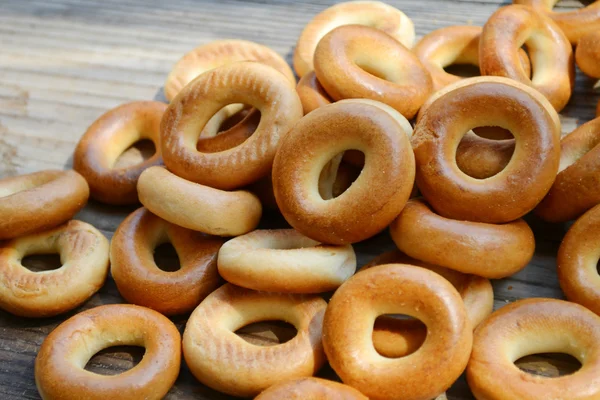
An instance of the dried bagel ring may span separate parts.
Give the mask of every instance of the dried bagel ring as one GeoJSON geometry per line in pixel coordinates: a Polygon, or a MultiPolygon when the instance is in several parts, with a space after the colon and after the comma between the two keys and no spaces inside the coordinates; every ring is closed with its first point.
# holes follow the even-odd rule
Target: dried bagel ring
{"type": "Polygon", "coordinates": [[[430,105],[417,124],[412,140],[417,168],[416,180],[420,191],[432,206],[440,215],[449,218],[492,223],[501,223],[516,220],[534,208],[548,192],[558,172],[560,153],[560,127],[557,114],[546,99],[534,90],[507,78],[497,78],[482,77],[463,81],[461,86],[442,95],[430,105]],[[456,164],[456,148],[466,132],[475,127],[492,125],[507,129],[515,136],[515,151],[507,167],[494,176],[483,180],[475,179],[463,173],[456,164]]]}
{"type": "Polygon", "coordinates": [[[361,271],[342,285],[334,294],[326,310],[323,326],[323,345],[330,364],[343,382],[359,390],[371,399],[431,399],[448,389],[464,370],[469,357],[472,341],[472,328],[467,317],[464,305],[458,292],[448,281],[439,275],[423,268],[401,264],[387,264],[361,271]],[[377,317],[383,314],[399,314],[406,314],[421,320],[431,333],[418,351],[403,358],[391,359],[378,354],[371,341],[373,326],[377,317]]]}
{"type": "Polygon", "coordinates": [[[135,305],[115,304],[100,306],[77,314],[61,324],[44,340],[35,361],[35,375],[36,385],[42,398],[46,400],[69,400],[84,399],[97,400],[113,398],[146,399],[162,399],[173,385],[179,373],[181,361],[181,339],[176,326],[168,319],[156,311],[135,305]],[[108,347],[124,345],[140,346],[145,348],[144,358],[130,370],[114,376],[108,376],[92,373],[84,369],[85,365],[94,354],[108,347]]]}
{"type": "Polygon", "coordinates": [[[600,118],[597,118],[581,126],[561,140],[561,155],[559,172],[549,192],[535,210],[536,214],[546,221],[553,222],[562,222],[575,219],[589,209],[600,203],[600,177],[598,173],[600,169],[600,118]]]}
{"type": "Polygon", "coordinates": [[[379,30],[359,25],[345,25],[332,30],[319,43],[315,52],[315,73],[319,81],[329,95],[336,100],[355,98],[362,98],[376,100],[391,106],[408,119],[413,118],[431,93],[433,86],[431,76],[415,55],[387,34],[379,30]]]}
{"type": "Polygon", "coordinates": [[[412,200],[408,202],[400,215],[389,227],[392,238],[400,250],[417,259],[465,273],[496,279],[509,276],[524,268],[532,258],[535,248],[534,235],[527,223],[522,219],[499,225],[447,219],[434,213],[422,200],[412,200]]]}
{"type": "MultiPolygon", "coordinates": [[[[593,78],[600,79],[600,31],[596,31],[585,35],[579,41],[576,50],[576,62],[580,69],[587,75],[593,78]]],[[[600,30],[600,0],[598,3],[598,21],[599,25],[598,30],[600,30]]]]}
{"type": "Polygon", "coordinates": [[[517,301],[501,308],[484,321],[475,332],[471,357],[467,369],[467,381],[476,399],[497,400],[507,400],[511,399],[530,400],[547,399],[592,400],[600,397],[600,318],[580,305],[556,299],[531,298],[517,301]],[[551,378],[533,375],[519,369],[513,362],[527,355],[540,353],[567,353],[580,361],[582,366],[579,370],[569,375],[551,378]]]}
{"type": "Polygon", "coordinates": [[[240,62],[222,66],[205,73],[186,86],[173,102],[169,106],[164,116],[161,127],[161,145],[165,164],[171,171],[185,179],[220,189],[229,190],[249,184],[268,174],[271,168],[274,156],[280,141],[303,115],[301,102],[292,84],[281,74],[271,67],[255,62],[240,62]],[[252,136],[238,146],[214,153],[199,152],[196,148],[199,133],[214,114],[226,105],[236,103],[248,104],[258,109],[261,114],[260,123],[252,136]]]}
{"type": "Polygon", "coordinates": [[[190,312],[209,294],[219,286],[220,280],[217,270],[217,254],[223,241],[170,223],[154,215],[142,207],[131,214],[119,225],[111,241],[110,259],[111,263],[111,272],[120,293],[128,302],[150,308],[167,315],[172,315],[190,312]],[[181,267],[178,271],[164,271],[158,268],[154,261],[153,255],[155,248],[164,243],[172,243],[180,261],[181,267]]]}
{"type": "Polygon", "coordinates": [[[298,40],[294,54],[294,68],[298,76],[302,77],[314,69],[314,54],[318,44],[325,35],[339,26],[352,24],[368,26],[383,31],[410,49],[414,42],[415,32],[413,23],[403,12],[387,4],[377,1],[350,1],[337,4],[328,8],[317,15],[306,25],[298,40]]]}
{"type": "Polygon", "coordinates": [[[153,101],[139,101],[121,105],[105,113],[90,126],[77,145],[73,158],[73,168],[83,176],[89,184],[91,197],[104,203],[120,205],[127,204],[134,204],[138,202],[136,186],[139,175],[148,167],[162,164],[160,145],[160,122],[167,107],[164,103],[153,101]],[[143,139],[151,140],[155,144],[156,152],[150,158],[138,164],[120,168],[114,168],[115,163],[120,155],[132,145],[143,139]]]}
{"type": "Polygon", "coordinates": [[[236,236],[246,233],[255,229],[259,222],[262,214],[262,206],[257,197],[250,192],[244,191],[227,192],[191,182],[181,178],[161,167],[151,167],[143,172],[138,181],[138,189],[140,202],[154,214],[176,225],[208,234],[220,236],[236,236]]]}
{"type": "Polygon", "coordinates": [[[302,103],[304,114],[305,115],[314,110],[325,105],[332,103],[333,101],[319,82],[314,71],[312,71],[302,77],[298,83],[296,90],[302,103]]]}
{"type": "Polygon", "coordinates": [[[84,222],[72,220],[67,223],[51,230],[20,237],[7,242],[0,247],[0,308],[16,315],[28,317],[48,317],[66,312],[82,304],[101,288],[105,281],[109,265],[109,244],[104,235],[92,226],[84,222]],[[55,270],[38,273],[30,271],[21,264],[21,260],[27,255],[38,254],[55,254],[60,254],[62,266],[55,270]]]}
{"type": "Polygon", "coordinates": [[[413,187],[414,177],[414,159],[407,136],[411,125],[400,114],[373,101],[352,100],[339,102],[319,108],[301,119],[283,140],[277,153],[273,168],[273,183],[276,200],[284,217],[299,232],[321,243],[340,244],[353,243],[370,237],[384,229],[399,213],[408,199],[413,187]],[[323,169],[330,160],[346,150],[358,150],[365,153],[367,161],[359,177],[346,191],[336,198],[325,200],[319,193],[319,178],[323,169]]]}
{"type": "Polygon", "coordinates": [[[258,292],[226,284],[211,294],[197,307],[188,320],[183,336],[183,351],[185,359],[193,375],[205,385],[225,393],[242,397],[254,396],[274,384],[295,378],[313,376],[325,361],[321,339],[322,321],[326,306],[326,302],[318,296],[309,296],[258,292]],[[256,346],[247,342],[233,332],[248,324],[266,320],[283,320],[295,326],[297,330],[296,336],[288,342],[270,347],[256,346]]]}
{"type": "Polygon", "coordinates": [[[89,195],[89,187],[84,178],[75,171],[46,170],[25,175],[1,179],[0,184],[0,240],[9,239],[52,228],[72,218],[87,202],[89,195]]]}
{"type": "Polygon", "coordinates": [[[484,26],[480,41],[480,67],[482,75],[490,75],[501,76],[513,79],[536,89],[546,96],[557,111],[562,110],[570,99],[574,85],[575,72],[572,47],[558,26],[549,18],[529,7],[517,5],[511,5],[499,8],[489,19],[484,26]],[[532,78],[528,76],[522,66],[519,56],[519,51],[524,44],[527,48],[532,62],[532,78]]]}
{"type": "Polygon", "coordinates": [[[365,396],[355,389],[349,386],[336,382],[313,377],[307,378],[300,378],[287,381],[274,385],[261,393],[255,400],[279,400],[283,399],[292,400],[334,400],[338,399],[342,400],[369,400],[365,396]]]}
{"type": "Polygon", "coordinates": [[[356,256],[351,245],[338,246],[322,245],[292,229],[284,230],[256,230],[228,241],[219,251],[218,264],[219,273],[226,280],[239,286],[261,291],[292,293],[321,293],[336,289],[356,271],[356,256]]]}
{"type": "Polygon", "coordinates": [[[241,61],[253,61],[268,65],[276,69],[292,83],[296,82],[293,72],[283,58],[274,51],[267,47],[250,41],[242,40],[218,40],[197,47],[184,55],[175,65],[169,74],[164,86],[165,97],[171,102],[185,86],[201,74],[220,66],[241,61]]]}

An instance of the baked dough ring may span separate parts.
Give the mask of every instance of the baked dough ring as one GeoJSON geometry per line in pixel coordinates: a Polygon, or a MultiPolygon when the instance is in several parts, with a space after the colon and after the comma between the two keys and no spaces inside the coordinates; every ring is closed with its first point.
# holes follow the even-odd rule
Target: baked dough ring
{"type": "Polygon", "coordinates": [[[154,215],[142,207],[131,214],[119,225],[111,241],[110,259],[111,263],[111,272],[120,293],[128,302],[150,308],[166,315],[182,314],[192,311],[204,298],[218,287],[221,282],[217,269],[217,254],[224,240],[206,236],[202,234],[170,223],[154,215]],[[180,270],[167,272],[158,268],[153,257],[154,250],[162,243],[172,243],[179,258],[181,266],[180,270]]]}
{"type": "Polygon", "coordinates": [[[136,204],[138,200],[136,185],[140,174],[148,167],[162,164],[160,145],[160,124],[167,105],[161,102],[151,101],[140,101],[124,104],[112,109],[104,114],[91,125],[79,141],[73,157],[73,168],[83,176],[89,184],[91,197],[103,203],[119,205],[130,204],[136,204]],[[115,163],[121,154],[134,144],[143,139],[151,140],[154,144],[156,151],[150,158],[138,164],[125,167],[115,168],[115,163]]]}
{"type": "Polygon", "coordinates": [[[529,7],[517,5],[512,5],[499,8],[484,25],[480,41],[480,67],[482,75],[491,75],[508,77],[535,88],[549,99],[554,108],[558,111],[562,110],[570,99],[574,85],[575,71],[573,60],[573,53],[571,45],[558,26],[549,18],[529,7]],[[532,64],[533,74],[531,80],[525,72],[519,58],[519,50],[524,44],[527,48],[532,64]]]}
{"type": "Polygon", "coordinates": [[[219,273],[225,279],[234,284],[251,289],[262,291],[290,293],[320,293],[334,290],[355,273],[356,267],[356,256],[351,245],[338,246],[322,245],[292,229],[280,230],[256,230],[228,241],[219,251],[218,264],[219,273]]]}
{"type": "Polygon", "coordinates": [[[371,399],[433,399],[450,387],[463,371],[468,361],[472,342],[472,332],[461,297],[453,286],[441,276],[423,268],[401,264],[389,264],[375,267],[360,272],[346,282],[335,292],[326,310],[323,327],[323,344],[330,364],[343,382],[359,390],[371,399]],[[419,319],[428,327],[429,334],[418,351],[405,357],[392,359],[378,355],[371,340],[374,321],[381,314],[406,314],[419,319]]]}
{"type": "Polygon", "coordinates": [[[344,25],[333,30],[323,37],[316,48],[314,59],[315,74],[327,93],[335,100],[354,98],[363,98],[375,100],[387,104],[395,109],[408,119],[413,118],[432,91],[433,87],[431,76],[414,54],[387,34],[376,29],[358,25],[344,25]]]}
{"type": "Polygon", "coordinates": [[[578,400],[592,400],[600,397],[600,318],[580,305],[556,299],[524,299],[505,306],[491,315],[475,332],[473,350],[467,369],[467,381],[476,398],[482,400],[506,400],[510,399],[531,400],[547,399],[578,400]],[[533,375],[519,369],[513,362],[524,356],[539,353],[567,353],[578,359],[582,365],[581,369],[569,375],[551,378],[533,375]]]}
{"type": "Polygon", "coordinates": [[[284,218],[299,232],[321,243],[340,244],[354,243],[370,237],[384,229],[403,208],[413,188],[414,176],[414,159],[407,136],[410,132],[410,124],[398,113],[381,104],[372,101],[353,100],[340,102],[319,108],[300,120],[281,143],[273,167],[273,183],[275,196],[284,218]],[[324,200],[319,193],[319,178],[322,170],[331,159],[347,150],[358,150],[365,153],[367,161],[358,179],[343,193],[334,199],[324,200]]]}
{"type": "Polygon", "coordinates": [[[248,191],[241,191],[228,192],[187,181],[175,175],[163,167],[151,167],[142,173],[138,182],[139,201],[154,214],[176,225],[208,234],[220,236],[236,236],[246,233],[255,229],[259,222],[262,214],[262,206],[257,197],[248,191]]]}
{"type": "Polygon", "coordinates": [[[181,361],[181,339],[176,326],[167,318],[155,311],[134,305],[116,304],[96,307],[77,314],[61,324],[49,334],[42,344],[35,362],[35,375],[36,385],[43,400],[114,399],[162,399],[175,382],[179,372],[181,361]],[[145,348],[144,356],[138,364],[129,370],[117,375],[102,375],[84,370],[85,365],[94,354],[106,348],[121,345],[141,346],[145,348]]]}
{"type": "Polygon", "coordinates": [[[535,209],[536,214],[546,221],[553,222],[562,222],[577,218],[586,211],[600,203],[600,177],[598,173],[600,169],[600,118],[597,118],[581,126],[561,140],[561,156],[559,172],[550,190],[544,199],[535,209]]]}
{"type": "Polygon", "coordinates": [[[420,191],[432,206],[440,215],[449,218],[492,223],[501,223],[516,220],[534,208],[548,192],[558,172],[560,153],[560,127],[557,114],[541,95],[510,79],[482,77],[463,81],[461,86],[442,95],[430,105],[417,124],[412,140],[417,168],[416,180],[420,191]],[[509,130],[516,137],[516,147],[510,162],[500,173],[484,180],[475,179],[463,173],[456,164],[456,149],[463,136],[472,128],[492,125],[509,130]]]}
{"type": "Polygon", "coordinates": [[[565,12],[553,12],[552,9],[560,0],[514,0],[514,4],[521,4],[543,9],[554,21],[562,30],[573,45],[576,45],[583,36],[588,33],[600,30],[600,1],[596,1],[589,5],[578,10],[565,12]]]}
{"type": "Polygon", "coordinates": [[[343,400],[367,400],[369,399],[352,387],[336,382],[313,377],[307,378],[299,378],[277,384],[270,387],[254,399],[257,400],[279,400],[283,399],[290,400],[343,400]]]}
{"type": "Polygon", "coordinates": [[[302,77],[298,83],[296,90],[302,103],[304,114],[305,115],[314,110],[325,105],[332,103],[333,101],[319,82],[314,71],[311,71],[302,77]]]}
{"type": "Polygon", "coordinates": [[[165,164],[169,169],[182,178],[219,189],[229,190],[249,184],[268,174],[280,140],[303,115],[301,102],[292,84],[281,74],[269,66],[254,62],[239,62],[221,66],[202,75],[186,86],[168,108],[164,115],[161,127],[161,145],[165,164]],[[261,114],[260,122],[253,135],[238,146],[215,153],[197,152],[196,147],[199,134],[212,116],[226,105],[235,103],[244,103],[257,108],[261,114]]]}
{"type": "MultiPolygon", "coordinates": [[[[585,35],[579,41],[576,50],[576,62],[580,69],[587,75],[593,78],[600,79],[600,31],[595,31],[585,35]]],[[[598,29],[600,30],[600,1],[596,3],[598,6],[598,29]]]]}
{"type": "Polygon", "coordinates": [[[532,258],[535,248],[534,235],[527,223],[521,219],[500,225],[447,219],[434,213],[422,200],[413,199],[408,201],[400,216],[389,226],[392,238],[400,250],[417,259],[465,273],[496,279],[503,278],[512,275],[525,267],[532,258]]]}
{"type": "Polygon", "coordinates": [[[207,386],[228,394],[243,397],[254,396],[274,384],[295,378],[311,376],[326,362],[321,341],[322,321],[327,304],[321,297],[258,292],[238,287],[227,283],[207,297],[190,316],[183,335],[183,351],[186,362],[194,376],[207,386]],[[297,330],[296,336],[288,342],[270,347],[257,346],[249,343],[233,332],[249,324],[266,320],[283,320],[295,326],[297,330]]]}
{"type": "Polygon", "coordinates": [[[175,65],[169,74],[164,86],[165,97],[171,102],[183,88],[198,76],[208,71],[224,65],[241,61],[253,61],[268,65],[276,69],[295,85],[296,80],[292,71],[284,59],[274,51],[267,47],[250,41],[235,40],[217,40],[197,47],[184,55],[175,65]]]}
{"type": "Polygon", "coordinates": [[[31,317],[47,317],[60,314],[79,306],[87,300],[103,286],[108,272],[109,260],[109,244],[104,235],[92,226],[84,222],[73,220],[65,224],[51,230],[24,236],[5,243],[0,249],[0,308],[18,316],[31,317]],[[59,253],[62,266],[58,269],[39,273],[30,271],[20,263],[26,255],[39,254],[54,254],[59,253]]]}
{"type": "Polygon", "coordinates": [[[318,14],[305,26],[296,45],[293,62],[296,73],[302,77],[314,69],[314,54],[318,44],[324,36],[332,30],[340,26],[353,24],[367,26],[381,30],[395,39],[408,48],[412,48],[415,37],[415,32],[413,23],[403,12],[387,4],[377,1],[348,1],[330,7],[318,14]]]}
{"type": "Polygon", "coordinates": [[[89,187],[84,178],[75,171],[46,170],[25,175],[7,178],[0,180],[0,240],[9,239],[52,228],[72,218],[87,202],[89,195],[89,187]]]}

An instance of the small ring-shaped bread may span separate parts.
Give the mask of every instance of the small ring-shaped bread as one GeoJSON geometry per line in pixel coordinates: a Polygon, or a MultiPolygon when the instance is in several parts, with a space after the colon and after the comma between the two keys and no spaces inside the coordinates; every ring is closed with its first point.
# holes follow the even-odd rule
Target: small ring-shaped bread
{"type": "Polygon", "coordinates": [[[224,65],[203,74],[187,85],[169,106],[163,117],[161,128],[161,146],[165,164],[169,169],[182,178],[223,190],[231,190],[251,183],[268,174],[272,166],[273,159],[280,141],[303,115],[302,105],[293,85],[280,73],[271,67],[255,62],[239,62],[224,65]],[[213,115],[227,105],[241,102],[259,109],[261,116],[259,125],[251,136],[238,146],[214,153],[199,152],[196,148],[199,134],[213,115]]]}
{"type": "Polygon", "coordinates": [[[367,400],[369,399],[352,387],[336,382],[319,378],[310,377],[308,378],[300,378],[287,381],[274,385],[261,393],[255,400],[279,400],[283,399],[290,400],[304,400],[308,399],[313,400],[367,400]]]}
{"type": "Polygon", "coordinates": [[[408,119],[413,118],[432,92],[433,84],[429,73],[413,53],[384,32],[373,28],[357,25],[345,25],[332,30],[319,43],[315,52],[315,73],[320,83],[331,97],[336,100],[359,98],[376,100],[391,106],[408,119]]]}
{"type": "Polygon", "coordinates": [[[111,274],[120,293],[128,302],[150,308],[168,316],[190,312],[209,294],[219,286],[220,280],[217,270],[217,254],[223,241],[170,223],[154,215],[146,209],[142,207],[131,214],[119,225],[111,241],[110,259],[111,263],[111,274]],[[153,255],[155,248],[164,243],[171,243],[177,253],[181,267],[178,271],[162,271],[155,263],[153,255]]]}
{"type": "Polygon", "coordinates": [[[99,400],[120,398],[158,400],[165,396],[174,383],[179,373],[181,360],[181,342],[180,335],[175,325],[167,318],[155,311],[143,307],[132,305],[116,304],[96,307],[77,314],[61,324],[49,334],[42,344],[35,362],[35,375],[36,385],[43,400],[75,400],[82,399],[99,400]],[[124,345],[145,347],[144,358],[135,366],[121,374],[110,376],[96,374],[83,369],[94,354],[108,347],[124,345]]]}
{"type": "Polygon", "coordinates": [[[0,301],[0,308],[16,315],[28,317],[48,317],[66,312],[82,304],[101,288],[107,276],[109,263],[109,243],[102,233],[89,224],[79,221],[74,220],[51,230],[20,237],[4,244],[0,248],[0,301]],[[62,266],[58,269],[41,273],[33,272],[23,266],[20,262],[25,256],[35,254],[55,254],[60,254],[62,266]]]}
{"type": "Polygon", "coordinates": [[[600,318],[580,305],[556,299],[535,299],[531,298],[517,301],[501,308],[480,325],[475,332],[471,357],[467,369],[467,381],[476,398],[482,400],[528,400],[551,399],[591,400],[600,398],[600,318]],[[578,359],[582,365],[580,369],[569,375],[551,378],[530,374],[518,368],[513,362],[527,355],[541,353],[566,353],[578,359]]]}
{"type": "Polygon", "coordinates": [[[257,292],[229,284],[225,284],[207,297],[190,316],[183,335],[183,351],[186,362],[194,376],[207,386],[228,394],[243,397],[254,396],[272,385],[294,378],[313,376],[325,362],[321,339],[322,321],[327,303],[319,296],[310,296],[257,292]],[[235,331],[249,324],[267,320],[282,320],[294,325],[297,330],[296,336],[287,342],[278,345],[267,347],[253,345],[236,335],[235,331]]]}
{"type": "Polygon", "coordinates": [[[406,119],[390,107],[374,101],[353,99],[339,102],[319,108],[301,119],[283,140],[277,153],[273,168],[273,186],[278,205],[284,217],[299,232],[321,243],[344,244],[358,242],[374,235],[387,227],[403,208],[412,191],[414,179],[414,158],[408,138],[412,128],[406,119]],[[359,177],[346,191],[336,198],[325,200],[319,192],[319,178],[324,167],[336,156],[347,150],[359,150],[366,154],[366,163],[359,177]]]}
{"type": "Polygon", "coordinates": [[[305,115],[318,108],[332,103],[333,101],[319,82],[314,71],[312,71],[302,77],[298,83],[296,90],[302,103],[304,114],[305,115]]]}
{"type": "Polygon", "coordinates": [[[295,49],[293,62],[296,73],[302,77],[314,69],[314,54],[318,44],[327,33],[340,26],[352,24],[368,26],[383,31],[408,48],[412,48],[415,37],[415,32],[413,23],[403,12],[387,4],[377,1],[348,1],[330,7],[318,14],[305,26],[299,38],[295,49]]]}
{"type": "Polygon", "coordinates": [[[442,95],[430,105],[417,124],[412,140],[417,168],[416,181],[420,191],[436,211],[444,217],[463,220],[493,223],[501,223],[514,221],[533,209],[548,192],[557,174],[560,156],[560,127],[556,113],[545,98],[528,87],[506,78],[492,77],[480,77],[462,80],[461,86],[442,95]],[[477,126],[498,126],[508,130],[514,135],[516,143],[514,154],[506,167],[494,176],[481,180],[470,177],[460,170],[456,162],[456,149],[464,134],[477,126]]]}
{"type": "Polygon", "coordinates": [[[513,79],[536,89],[547,97],[557,111],[561,111],[569,101],[574,85],[575,73],[572,46],[557,25],[549,18],[529,7],[517,5],[511,5],[499,8],[489,19],[484,26],[480,41],[480,67],[482,75],[502,76],[513,79]],[[532,76],[531,79],[524,69],[520,60],[519,52],[523,45],[526,45],[532,64],[532,76]]]}
{"type": "Polygon", "coordinates": [[[356,258],[352,245],[337,246],[323,245],[292,229],[280,230],[257,230],[230,240],[221,247],[218,258],[218,267],[220,275],[228,281],[239,286],[261,291],[292,293],[321,293],[336,289],[356,271],[356,258]]]}
{"type": "Polygon", "coordinates": [[[232,192],[223,191],[188,181],[179,177],[162,167],[151,167],[143,172],[138,181],[138,190],[140,202],[154,214],[171,223],[186,228],[212,235],[221,236],[236,236],[244,234],[255,229],[259,222],[262,215],[262,205],[256,196],[250,192],[241,190],[232,192]]]}
{"type": "MultiPolygon", "coordinates": [[[[587,75],[593,78],[600,79],[600,31],[596,31],[585,35],[580,39],[576,48],[576,62],[580,69],[587,75]]],[[[600,1],[598,1],[599,17],[598,15],[599,25],[598,30],[600,30],[600,1]]]]}
{"type": "Polygon", "coordinates": [[[167,107],[164,103],[153,101],[139,101],[121,105],[107,112],[95,121],[81,138],[76,148],[73,158],[73,168],[83,176],[89,184],[91,197],[103,203],[119,205],[138,203],[136,186],[139,175],[148,167],[162,164],[160,145],[160,122],[167,107]],[[115,163],[121,154],[134,144],[143,139],[151,140],[155,146],[156,152],[148,159],[138,164],[120,168],[114,168],[115,163]]]}
{"type": "Polygon", "coordinates": [[[371,399],[431,399],[448,389],[462,373],[468,361],[472,342],[472,327],[466,315],[464,304],[458,292],[446,279],[435,273],[423,268],[401,264],[388,264],[374,267],[360,272],[343,284],[335,293],[330,301],[325,314],[323,329],[323,344],[330,364],[344,383],[357,389],[371,399]],[[375,319],[384,314],[405,314],[421,320],[427,327],[429,334],[418,351],[405,357],[393,359],[381,356],[375,349],[371,338],[375,319]]]}
{"type": "Polygon", "coordinates": [[[46,170],[25,175],[7,178],[0,180],[0,240],[9,239],[52,228],[70,219],[86,205],[89,195],[89,187],[84,178],[75,171],[46,170]]]}

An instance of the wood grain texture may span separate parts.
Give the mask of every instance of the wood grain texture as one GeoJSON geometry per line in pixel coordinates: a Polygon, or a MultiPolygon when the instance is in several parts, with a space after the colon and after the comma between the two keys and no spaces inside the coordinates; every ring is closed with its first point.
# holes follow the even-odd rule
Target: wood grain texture
{"type": "MultiPolygon", "coordinates": [[[[292,1],[284,0],[171,0],[0,0],[0,178],[42,169],[70,167],[75,143],[90,124],[105,111],[129,100],[163,99],[162,86],[171,66],[188,50],[215,39],[241,38],[268,45],[291,62],[294,45],[303,27],[315,14],[336,1],[330,0],[292,1]]],[[[18,318],[0,311],[0,399],[39,399],[33,378],[33,364],[36,353],[45,336],[64,319],[84,309],[104,304],[123,302],[110,278],[103,289],[82,307],[60,317],[34,320],[18,318]]],[[[568,225],[550,225],[528,216],[536,235],[537,247],[535,257],[526,269],[512,277],[494,282],[495,308],[520,298],[533,297],[563,297],[557,283],[555,258],[558,246],[568,225]]],[[[414,21],[418,37],[440,27],[466,24],[481,25],[498,6],[507,3],[497,0],[388,0],[391,4],[401,9],[414,21]]],[[[600,91],[593,89],[595,82],[578,73],[575,94],[562,115],[564,133],[593,118],[600,91]]],[[[110,238],[118,224],[136,207],[111,207],[92,202],[76,217],[93,224],[110,238]]],[[[89,364],[90,371],[113,374],[125,370],[141,359],[144,350],[121,348],[98,353],[89,364]]],[[[168,399],[224,399],[229,398],[203,386],[195,380],[185,366],[168,399]]],[[[243,336],[256,343],[273,344],[290,335],[289,328],[281,325],[262,324],[246,328],[243,336]]],[[[371,240],[355,245],[360,266],[377,255],[394,247],[386,231],[371,240]]],[[[557,373],[543,360],[535,358],[524,361],[524,368],[552,375],[557,373]]],[[[466,382],[461,378],[448,393],[448,399],[471,399],[466,382]]],[[[267,217],[262,226],[285,226],[279,216],[267,217]]],[[[133,161],[147,155],[147,149],[140,148],[128,155],[133,161]]],[[[173,319],[182,332],[185,322],[185,316],[173,319]]],[[[30,260],[31,268],[41,268],[44,260],[30,260]]],[[[334,378],[332,371],[326,367],[319,375],[334,378]]],[[[577,6],[577,2],[565,1],[560,6],[567,8],[577,6]]],[[[560,359],[555,364],[558,371],[567,361],[560,359]]]]}

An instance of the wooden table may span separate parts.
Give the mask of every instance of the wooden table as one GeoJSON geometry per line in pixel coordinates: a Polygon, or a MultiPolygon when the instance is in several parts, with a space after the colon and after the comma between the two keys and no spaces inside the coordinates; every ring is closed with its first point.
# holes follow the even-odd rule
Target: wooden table
{"type": "MultiPolygon", "coordinates": [[[[266,44],[291,61],[294,44],[303,27],[316,13],[335,2],[330,0],[293,1],[277,0],[162,1],[154,0],[0,0],[0,178],[42,169],[71,167],[74,146],[89,124],[107,110],[127,101],[147,99],[163,99],[162,84],[171,67],[183,54],[197,45],[221,38],[241,38],[266,44]]],[[[99,292],[83,306],[63,316],[45,319],[22,319],[0,311],[0,399],[39,398],[34,382],[33,365],[37,351],[45,336],[64,319],[82,310],[102,304],[123,302],[111,278],[99,292]]],[[[536,255],[526,269],[511,278],[494,282],[496,308],[523,297],[562,297],[555,273],[555,254],[567,226],[552,226],[528,216],[537,238],[536,255]]],[[[434,29],[451,25],[482,25],[501,2],[497,0],[412,0],[390,1],[413,19],[419,37],[434,29]]],[[[578,73],[576,90],[570,105],[562,112],[563,133],[568,133],[576,126],[593,118],[599,92],[593,90],[594,82],[578,73]]],[[[76,218],[92,223],[110,238],[120,221],[136,207],[110,207],[91,202],[76,218]]],[[[91,360],[87,369],[106,374],[114,374],[129,368],[143,356],[141,351],[126,348],[102,352],[91,360]]],[[[171,399],[222,399],[229,398],[203,386],[194,379],[184,365],[179,379],[167,397],[171,399]]],[[[382,252],[394,247],[386,232],[356,246],[360,266],[382,252]]],[[[244,337],[261,343],[276,342],[290,333],[284,327],[257,325],[245,330],[244,337]]],[[[534,357],[522,363],[522,367],[551,375],[569,366],[559,359],[549,363],[534,357]]],[[[448,393],[448,399],[472,399],[465,381],[461,378],[448,393]]],[[[27,262],[32,269],[47,268],[58,261],[47,257],[35,257],[27,262]]],[[[280,218],[269,217],[266,225],[284,226],[280,218]]],[[[127,157],[140,159],[143,151],[132,149],[127,157]]],[[[185,317],[173,319],[182,331],[185,317]]],[[[322,376],[334,376],[329,368],[324,368],[322,376]]]]}

